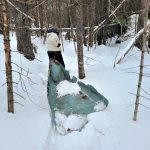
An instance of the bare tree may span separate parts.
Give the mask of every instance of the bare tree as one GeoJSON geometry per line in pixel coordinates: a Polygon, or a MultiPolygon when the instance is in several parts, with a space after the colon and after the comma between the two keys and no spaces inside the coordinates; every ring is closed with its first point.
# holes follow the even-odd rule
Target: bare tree
{"type": "Polygon", "coordinates": [[[107,20],[108,19],[114,15],[124,4],[127,0],[122,0],[118,5],[111,13],[112,14],[109,14],[107,18],[107,19],[106,19],[105,19],[98,24],[98,25],[94,30],[94,34],[96,34],[102,27],[107,21],[107,20]]]}
{"type": "Polygon", "coordinates": [[[10,43],[9,32],[9,24],[8,9],[7,11],[8,6],[5,0],[2,0],[1,2],[2,10],[3,26],[3,31],[4,41],[5,57],[6,74],[7,89],[8,103],[8,112],[14,113],[14,104],[13,87],[12,74],[11,57],[10,43]]]}
{"type": "MultiPolygon", "coordinates": [[[[145,34],[146,36],[145,32],[142,36],[142,40],[141,44],[142,42],[142,48],[140,43],[141,50],[141,54],[140,69],[139,78],[138,82],[137,91],[136,98],[135,107],[133,120],[136,121],[137,119],[137,115],[140,102],[140,94],[142,82],[143,76],[144,61],[145,45],[146,38],[145,34]]],[[[141,19],[144,21],[139,23],[143,25],[142,26],[146,27],[147,25],[148,8],[149,6],[149,0],[141,0],[142,9],[143,8],[145,9],[143,10],[142,11],[142,16],[145,18],[141,19]]]]}
{"type": "Polygon", "coordinates": [[[79,78],[81,79],[85,78],[84,63],[84,59],[83,54],[84,56],[83,51],[83,22],[82,7],[81,2],[80,0],[76,0],[76,4],[75,2],[76,8],[76,27],[77,43],[77,50],[78,60],[78,64],[79,78]]]}
{"type": "Polygon", "coordinates": [[[32,60],[36,57],[35,56],[33,52],[33,46],[31,42],[31,37],[29,27],[30,29],[30,21],[32,21],[23,14],[24,13],[26,13],[29,11],[29,5],[27,1],[22,2],[20,1],[16,1],[16,0],[14,1],[16,2],[12,1],[15,6],[13,13],[15,15],[13,16],[15,20],[15,25],[17,40],[17,47],[18,51],[22,53],[27,59],[32,60]],[[23,13],[20,13],[16,8],[19,8],[23,13]]]}
{"type": "MultiPolygon", "coordinates": [[[[138,4],[139,2],[139,8],[140,6],[139,10],[140,8],[139,13],[138,24],[137,29],[138,31],[142,29],[143,28],[144,28],[145,23],[144,25],[145,19],[145,9],[147,9],[147,6],[145,6],[145,0],[139,0],[138,4]]],[[[144,43],[142,35],[137,42],[136,45],[139,49],[142,49],[143,45],[143,41],[144,43]]]]}
{"type": "Polygon", "coordinates": [[[89,46],[92,47],[93,45],[94,39],[94,35],[93,31],[94,33],[94,28],[95,14],[95,0],[93,1],[94,0],[90,1],[90,3],[88,7],[88,9],[89,17],[88,15],[89,19],[88,20],[90,29],[89,30],[89,46]]]}

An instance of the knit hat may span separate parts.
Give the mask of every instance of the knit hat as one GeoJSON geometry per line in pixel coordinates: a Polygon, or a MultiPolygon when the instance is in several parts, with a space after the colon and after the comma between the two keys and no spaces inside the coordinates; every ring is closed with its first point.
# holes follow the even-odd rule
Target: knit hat
{"type": "Polygon", "coordinates": [[[59,34],[59,32],[57,28],[48,28],[47,33],[52,33],[52,32],[57,34],[58,36],[59,34]]]}

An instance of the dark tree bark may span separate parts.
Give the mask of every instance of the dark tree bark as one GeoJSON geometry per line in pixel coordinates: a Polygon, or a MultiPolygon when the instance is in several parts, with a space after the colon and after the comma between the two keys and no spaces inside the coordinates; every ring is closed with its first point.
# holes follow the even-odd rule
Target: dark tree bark
{"type": "MultiPolygon", "coordinates": [[[[21,53],[28,59],[30,60],[34,60],[35,56],[33,52],[33,46],[31,42],[31,37],[29,27],[30,29],[30,20],[27,18],[22,14],[16,10],[14,10],[15,14],[14,18],[15,20],[15,24],[17,40],[17,50],[21,53]]],[[[28,10],[29,12],[29,7],[27,3],[23,3],[17,1],[15,2],[15,6],[16,6],[22,11],[26,13],[28,10]]]]}
{"type": "Polygon", "coordinates": [[[82,9],[81,2],[79,0],[75,1],[77,2],[76,5],[76,20],[77,18],[76,23],[76,27],[77,43],[77,50],[78,60],[78,64],[79,78],[81,79],[85,78],[84,63],[84,59],[83,54],[84,56],[83,51],[83,20],[82,9]]]}
{"type": "MultiPolygon", "coordinates": [[[[105,22],[105,26],[107,26],[109,22],[108,18],[110,9],[109,5],[110,5],[108,0],[99,0],[101,1],[97,1],[98,7],[96,4],[96,14],[97,12],[96,19],[98,24],[102,22],[103,20],[107,20],[105,22]]],[[[101,28],[98,33],[97,36],[98,45],[105,44],[106,44],[107,37],[107,33],[106,28],[104,29],[105,28],[101,28]]]]}
{"type": "Polygon", "coordinates": [[[150,49],[150,37],[149,35],[148,46],[150,49]]]}
{"type": "Polygon", "coordinates": [[[90,4],[88,8],[89,16],[89,20],[88,18],[89,22],[89,28],[90,26],[89,31],[89,46],[92,47],[93,46],[94,38],[94,29],[95,15],[95,0],[93,1],[94,0],[90,1],[90,4]]]}
{"type": "Polygon", "coordinates": [[[42,30],[44,25],[43,24],[43,17],[44,19],[43,12],[43,5],[42,3],[39,7],[39,19],[40,23],[40,27],[42,30]]]}
{"type": "Polygon", "coordinates": [[[1,1],[2,11],[3,31],[4,41],[5,57],[6,74],[7,90],[8,107],[8,112],[14,113],[14,105],[13,88],[12,74],[11,57],[10,43],[9,34],[9,21],[8,12],[7,8],[8,8],[7,4],[5,0],[3,0],[1,1]]]}
{"type": "MultiPolygon", "coordinates": [[[[144,4],[146,4],[148,0],[140,0],[139,3],[140,8],[139,12],[139,16],[138,21],[137,31],[140,31],[143,27],[144,29],[144,27],[145,23],[144,25],[145,21],[145,9],[147,9],[147,6],[144,4]]],[[[143,45],[143,42],[142,35],[137,42],[136,45],[139,49],[142,49],[143,45]]]]}
{"type": "MultiPolygon", "coordinates": [[[[39,7],[36,7],[36,8],[33,13],[34,13],[35,22],[34,23],[35,27],[37,27],[38,29],[39,25],[39,7]]],[[[35,6],[39,3],[35,0],[35,6]]]]}
{"type": "MultiPolygon", "coordinates": [[[[74,34],[72,29],[75,25],[75,21],[74,23],[75,19],[76,21],[76,17],[75,13],[76,15],[74,6],[70,7],[69,8],[69,17],[71,30],[71,39],[72,37],[75,41],[74,36],[74,34]]],[[[69,1],[69,5],[72,5],[73,4],[73,0],[67,0],[69,1]]]]}

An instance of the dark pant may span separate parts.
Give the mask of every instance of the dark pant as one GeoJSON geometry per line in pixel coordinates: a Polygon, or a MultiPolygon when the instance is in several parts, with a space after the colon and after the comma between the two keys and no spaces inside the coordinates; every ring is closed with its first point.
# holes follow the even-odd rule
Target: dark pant
{"type": "Polygon", "coordinates": [[[48,51],[47,54],[48,52],[49,60],[51,59],[51,58],[55,60],[56,60],[65,67],[65,66],[62,56],[61,51],[48,51]]]}

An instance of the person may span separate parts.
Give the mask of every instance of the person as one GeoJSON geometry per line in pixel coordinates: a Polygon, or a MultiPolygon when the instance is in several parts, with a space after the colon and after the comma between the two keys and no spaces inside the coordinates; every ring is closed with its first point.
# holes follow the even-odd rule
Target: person
{"type": "Polygon", "coordinates": [[[65,66],[63,58],[61,52],[61,46],[60,41],[58,35],[59,37],[59,32],[57,28],[50,28],[46,31],[48,32],[47,37],[47,41],[46,39],[47,43],[47,53],[50,61],[50,59],[53,59],[57,61],[65,68],[65,66]]]}

